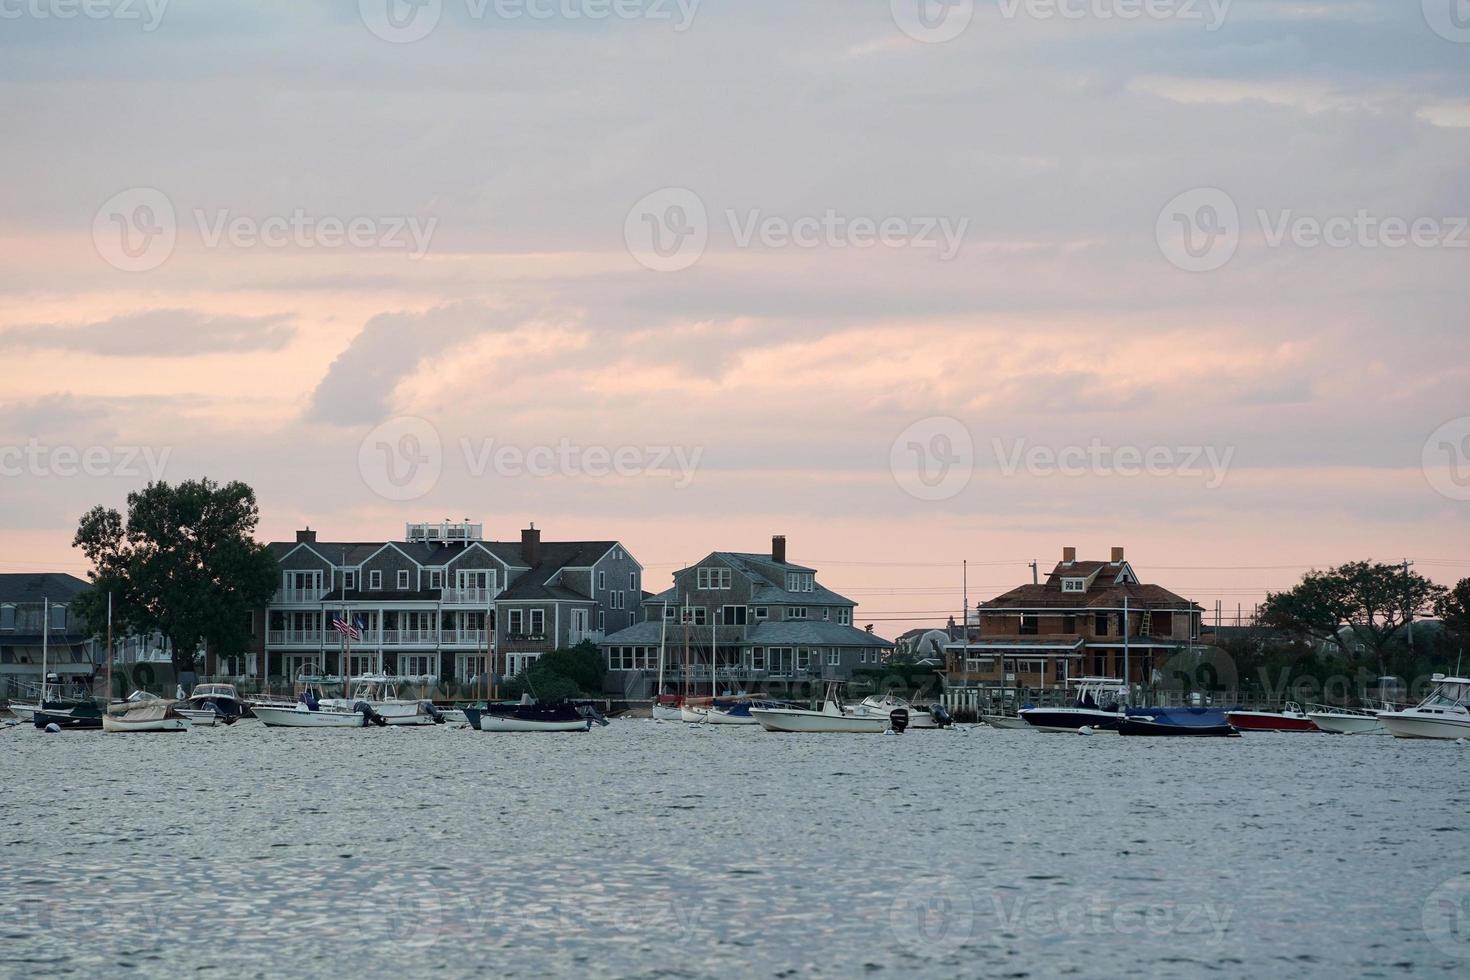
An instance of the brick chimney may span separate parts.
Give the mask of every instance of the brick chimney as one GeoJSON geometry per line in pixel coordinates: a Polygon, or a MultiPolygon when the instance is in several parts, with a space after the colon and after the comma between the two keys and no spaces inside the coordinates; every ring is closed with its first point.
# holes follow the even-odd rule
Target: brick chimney
{"type": "Polygon", "coordinates": [[[1073,564],[1076,560],[1076,547],[1064,547],[1063,552],[1062,559],[1065,564],[1073,564]]]}
{"type": "Polygon", "coordinates": [[[521,552],[522,558],[528,565],[534,566],[540,563],[541,532],[534,527],[534,522],[528,528],[521,531],[521,552]]]}
{"type": "Polygon", "coordinates": [[[777,563],[786,563],[786,539],[784,535],[773,535],[771,552],[773,561],[777,563]]]}
{"type": "Polygon", "coordinates": [[[1111,551],[1111,560],[1113,564],[1121,564],[1124,560],[1124,547],[1113,547],[1111,551]]]}
{"type": "Polygon", "coordinates": [[[317,539],[317,533],[308,527],[296,531],[296,543],[316,543],[317,539]]]}

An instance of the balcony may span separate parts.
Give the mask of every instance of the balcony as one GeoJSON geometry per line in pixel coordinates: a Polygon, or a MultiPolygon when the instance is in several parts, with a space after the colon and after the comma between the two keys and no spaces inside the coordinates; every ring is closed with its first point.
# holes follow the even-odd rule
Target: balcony
{"type": "MultiPolygon", "coordinates": [[[[291,630],[267,630],[267,644],[274,647],[285,646],[302,646],[317,647],[321,645],[325,633],[320,630],[291,630]]],[[[334,632],[334,636],[339,635],[334,632]]]]}
{"type": "Polygon", "coordinates": [[[485,588],[453,588],[447,587],[442,590],[441,601],[447,605],[469,605],[484,608],[494,599],[495,591],[485,588]]]}
{"type": "Polygon", "coordinates": [[[376,634],[365,634],[362,642],[371,643],[381,642],[382,646],[437,646],[439,642],[439,631],[435,629],[409,629],[407,630],[385,630],[381,632],[381,641],[376,638],[376,634]]]}
{"type": "Polygon", "coordinates": [[[298,604],[319,603],[329,590],[321,587],[303,588],[284,588],[278,590],[273,601],[277,604],[298,604]]]}
{"type": "Polygon", "coordinates": [[[452,629],[440,631],[441,643],[445,646],[468,647],[483,649],[486,637],[485,631],[480,629],[452,629]]]}

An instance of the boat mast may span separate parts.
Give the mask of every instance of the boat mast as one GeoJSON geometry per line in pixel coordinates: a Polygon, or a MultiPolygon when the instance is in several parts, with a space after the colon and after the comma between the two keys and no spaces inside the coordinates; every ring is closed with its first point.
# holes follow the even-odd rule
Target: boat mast
{"type": "Polygon", "coordinates": [[[106,652],[107,663],[106,668],[106,692],[104,696],[104,706],[110,702],[113,688],[113,666],[112,599],[112,595],[109,591],[108,596],[107,625],[106,652]]]}
{"type": "Polygon", "coordinates": [[[1123,669],[1125,690],[1129,692],[1129,698],[1131,702],[1131,676],[1129,670],[1129,598],[1125,591],[1122,626],[1123,640],[1123,669]]]}
{"type": "Polygon", "coordinates": [[[49,598],[43,596],[43,666],[41,692],[39,702],[44,711],[48,681],[49,610],[49,598]]]}
{"type": "Polygon", "coordinates": [[[711,622],[711,709],[713,709],[713,700],[718,694],[717,680],[716,676],[717,644],[716,626],[712,614],[711,622]]]}
{"type": "Polygon", "coordinates": [[[352,632],[354,626],[347,608],[344,603],[343,612],[344,621],[347,628],[343,634],[342,668],[344,699],[350,702],[351,698],[350,683],[350,661],[352,632]]]}
{"type": "Polygon", "coordinates": [[[661,619],[661,629],[656,693],[655,691],[655,705],[657,700],[663,693],[667,623],[667,600],[663,604],[661,619]]]}

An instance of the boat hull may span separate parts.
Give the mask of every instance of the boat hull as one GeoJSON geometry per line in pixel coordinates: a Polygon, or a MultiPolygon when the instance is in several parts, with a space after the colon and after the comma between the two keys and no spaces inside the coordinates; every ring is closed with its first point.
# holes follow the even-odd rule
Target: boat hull
{"type": "Polygon", "coordinates": [[[1027,708],[1020,711],[1019,716],[1026,724],[1041,732],[1074,733],[1082,727],[1090,727],[1096,730],[1115,731],[1122,716],[1120,712],[1111,712],[1087,708],[1027,708]]]}
{"type": "Polygon", "coordinates": [[[988,726],[999,729],[1012,730],[1020,730],[1030,729],[1034,727],[1020,717],[1003,715],[981,715],[981,720],[988,726]]]}
{"type": "Polygon", "coordinates": [[[680,709],[680,720],[686,723],[700,724],[706,722],[707,709],[695,708],[685,706],[680,709]]]}
{"type": "Polygon", "coordinates": [[[662,705],[656,704],[652,706],[651,715],[654,720],[663,721],[682,721],[682,711],[678,706],[662,705]]]}
{"type": "Polygon", "coordinates": [[[1243,732],[1315,732],[1320,730],[1311,717],[1287,715],[1268,712],[1232,711],[1225,714],[1226,722],[1243,732]]]}
{"type": "Polygon", "coordinates": [[[212,727],[222,723],[228,724],[212,709],[198,709],[178,708],[178,713],[188,720],[194,727],[212,727]]]}
{"type": "Polygon", "coordinates": [[[880,734],[888,730],[890,723],[888,718],[858,717],[795,709],[752,709],[751,714],[764,729],[772,732],[795,733],[857,733],[880,734]]]}
{"type": "Polygon", "coordinates": [[[102,718],[100,714],[87,714],[83,715],[37,710],[32,713],[32,723],[35,727],[44,729],[51,724],[55,724],[64,730],[99,730],[102,726],[102,718]]]}
{"type": "Polygon", "coordinates": [[[367,722],[367,716],[360,712],[344,711],[313,711],[299,706],[269,706],[258,704],[252,706],[255,716],[268,727],[296,728],[363,728],[367,722]]]}
{"type": "Polygon", "coordinates": [[[1470,718],[1438,716],[1414,711],[1401,712],[1381,712],[1377,717],[1389,734],[1399,738],[1422,739],[1451,739],[1470,738],[1470,718]]]}
{"type": "Polygon", "coordinates": [[[118,733],[139,732],[187,732],[190,728],[190,722],[186,717],[167,718],[144,721],[130,721],[125,718],[105,714],[102,719],[102,728],[104,732],[118,733]]]}
{"type": "MultiPolygon", "coordinates": [[[[365,703],[388,725],[405,726],[430,725],[435,724],[434,718],[425,710],[420,702],[402,701],[386,701],[370,700],[365,703]]],[[[351,710],[352,705],[341,699],[327,699],[320,703],[325,706],[329,706],[342,710],[351,710]]]]}
{"type": "Polygon", "coordinates": [[[485,732],[585,732],[590,730],[591,723],[589,719],[558,721],[547,721],[523,719],[485,713],[480,716],[479,730],[485,732]]]}
{"type": "Polygon", "coordinates": [[[1387,734],[1387,731],[1377,716],[1369,715],[1342,714],[1327,712],[1313,712],[1308,715],[1319,729],[1325,732],[1339,734],[1387,734]]]}

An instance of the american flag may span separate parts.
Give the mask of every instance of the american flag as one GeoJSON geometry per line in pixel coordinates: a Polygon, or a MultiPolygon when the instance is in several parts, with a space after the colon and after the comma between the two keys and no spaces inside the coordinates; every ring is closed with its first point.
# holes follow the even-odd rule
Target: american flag
{"type": "Polygon", "coordinates": [[[339,617],[334,617],[332,621],[332,628],[341,633],[351,637],[353,639],[362,639],[362,632],[360,624],[351,623],[339,617]]]}

